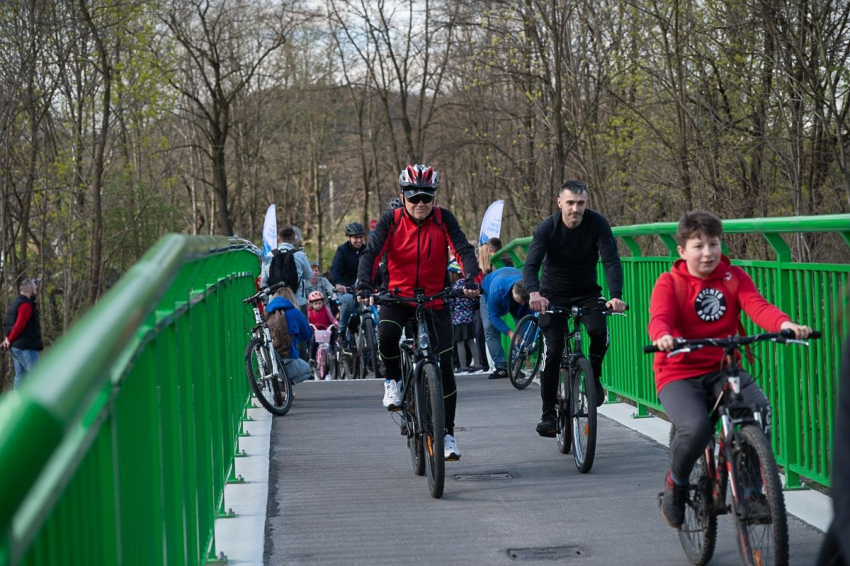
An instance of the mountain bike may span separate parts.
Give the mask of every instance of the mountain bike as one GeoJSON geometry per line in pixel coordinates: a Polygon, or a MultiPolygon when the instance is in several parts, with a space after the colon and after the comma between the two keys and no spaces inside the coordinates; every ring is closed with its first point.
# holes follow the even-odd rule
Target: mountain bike
{"type": "Polygon", "coordinates": [[[274,347],[269,329],[261,313],[260,304],[278,289],[284,286],[284,281],[274,285],[260,289],[257,293],[243,300],[243,304],[251,304],[256,324],[251,329],[251,339],[246,347],[245,358],[247,378],[255,395],[263,407],[275,416],[283,416],[290,410],[293,398],[291,382],[285,372],[283,360],[274,347]]]}
{"type": "MultiPolygon", "coordinates": [[[[582,351],[581,324],[586,309],[577,306],[567,307],[552,307],[545,312],[552,315],[569,317],[565,335],[565,347],[559,367],[559,379],[556,402],[556,436],[560,453],[568,454],[572,448],[575,464],[580,473],[588,473],[592,467],[595,455],[597,428],[597,396],[593,372],[590,362],[582,351]]],[[[621,313],[605,308],[603,299],[598,309],[606,316],[626,316],[625,312],[621,313]]]]}
{"type": "MultiPolygon", "coordinates": [[[[736,353],[741,348],[760,341],[769,341],[779,344],[799,344],[808,346],[808,342],[794,338],[794,332],[788,329],[779,332],[719,339],[676,340],[674,350],[666,355],[670,357],[706,347],[723,348],[728,364],[721,372],[722,390],[709,414],[712,426],[720,422],[720,432],[717,438],[712,437],[690,474],[685,511],[685,519],[678,533],[681,545],[688,559],[695,565],[704,565],[713,557],[717,537],[717,516],[731,512],[737,532],[737,544],[742,563],[748,566],[787,565],[789,561],[787,518],[777,465],[771,447],[769,413],[764,414],[756,407],[743,402],[740,393],[740,370],[736,353]],[[731,506],[726,501],[727,483],[731,489],[731,506]]],[[[654,346],[644,346],[644,353],[654,353],[660,351],[654,346]]],[[[821,338],[821,332],[813,332],[809,338],[821,338]]],[[[676,430],[671,427],[671,442],[676,430]]]]}
{"type": "MultiPolygon", "coordinates": [[[[343,353],[346,372],[351,379],[364,379],[370,371],[374,372],[376,379],[381,377],[376,334],[377,317],[374,307],[357,303],[351,319],[359,321],[355,330],[350,330],[351,338],[349,342],[352,346],[350,352],[343,353]]],[[[355,293],[354,288],[346,288],[347,293],[355,293]]]]}
{"type": "Polygon", "coordinates": [[[533,380],[539,369],[544,352],[544,344],[543,337],[538,325],[539,312],[523,316],[516,326],[511,342],[508,355],[508,371],[511,384],[517,389],[521,390],[526,388],[533,380]]]}
{"type": "Polygon", "coordinates": [[[445,469],[444,449],[445,419],[441,369],[439,365],[439,353],[432,346],[429,334],[426,313],[431,309],[425,304],[437,299],[462,296],[462,292],[446,289],[435,295],[426,296],[423,289],[415,289],[412,299],[385,292],[378,295],[376,301],[379,305],[415,304],[415,339],[401,339],[400,352],[402,379],[399,385],[399,393],[402,403],[399,413],[401,434],[406,437],[415,475],[427,475],[430,493],[433,498],[440,498],[444,492],[445,469]]]}

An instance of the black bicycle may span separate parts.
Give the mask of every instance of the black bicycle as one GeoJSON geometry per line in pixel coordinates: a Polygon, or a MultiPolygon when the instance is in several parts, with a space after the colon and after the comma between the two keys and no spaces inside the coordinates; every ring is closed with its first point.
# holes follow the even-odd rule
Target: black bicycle
{"type": "MultiPolygon", "coordinates": [[[[372,306],[355,303],[355,310],[350,321],[356,321],[356,326],[352,329],[349,322],[350,344],[350,351],[342,353],[346,374],[352,379],[364,379],[370,371],[374,372],[376,379],[381,377],[376,330],[377,322],[377,316],[372,306]]],[[[354,288],[346,288],[347,293],[355,294],[354,288]]]]}
{"type": "MultiPolygon", "coordinates": [[[[740,393],[740,369],[737,359],[737,349],[763,340],[781,344],[809,344],[805,341],[795,339],[793,331],[787,329],[777,333],[768,333],[749,336],[733,336],[721,339],[676,340],[674,350],[666,355],[673,356],[706,347],[723,348],[728,364],[722,372],[722,391],[710,412],[711,426],[721,423],[719,438],[712,437],[690,474],[684,521],[678,533],[680,542],[687,557],[694,565],[704,565],[713,557],[717,537],[717,516],[732,512],[737,534],[736,539],[742,563],[748,566],[787,565],[789,561],[787,518],[777,465],[771,448],[769,419],[755,405],[743,403],[740,393]],[[732,503],[726,504],[726,484],[731,487],[732,503]]],[[[654,353],[660,351],[654,346],[645,346],[644,353],[654,353]]],[[[813,332],[810,338],[821,338],[821,332],[813,332]]],[[[675,429],[671,426],[670,441],[674,439],[675,429]]]]}
{"type": "MultiPolygon", "coordinates": [[[[552,307],[545,312],[551,315],[568,317],[568,325],[565,334],[565,347],[559,367],[559,379],[556,404],[556,436],[560,453],[568,454],[572,448],[576,467],[582,473],[588,473],[592,467],[595,455],[597,428],[597,396],[593,371],[589,361],[582,351],[581,327],[584,310],[581,306],[567,307],[552,307]]],[[[615,312],[605,307],[603,300],[598,308],[606,316],[626,316],[626,313],[615,312]]]]}
{"type": "Polygon", "coordinates": [[[402,401],[400,413],[401,435],[406,436],[415,475],[427,475],[431,497],[440,498],[444,492],[445,469],[444,449],[445,421],[441,369],[439,365],[439,353],[432,346],[425,313],[431,309],[425,305],[434,300],[462,295],[462,293],[446,289],[434,295],[426,296],[423,289],[415,289],[413,298],[404,297],[391,293],[379,293],[376,302],[381,305],[404,304],[415,304],[415,339],[405,338],[400,341],[401,378],[399,395],[402,401]]]}
{"type": "Polygon", "coordinates": [[[252,337],[247,346],[245,354],[246,374],[254,394],[264,408],[274,415],[283,417],[292,407],[292,384],[285,372],[283,360],[274,347],[269,329],[260,310],[260,303],[285,284],[281,282],[269,287],[264,287],[255,294],[243,300],[243,304],[251,304],[256,324],[250,329],[252,337]]]}

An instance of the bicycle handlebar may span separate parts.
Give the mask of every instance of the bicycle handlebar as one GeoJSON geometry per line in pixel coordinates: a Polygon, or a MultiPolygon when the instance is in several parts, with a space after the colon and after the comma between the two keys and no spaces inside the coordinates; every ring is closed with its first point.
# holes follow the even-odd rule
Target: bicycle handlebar
{"type": "MultiPolygon", "coordinates": [[[[568,307],[550,306],[550,308],[541,312],[548,314],[563,315],[571,315],[571,311],[572,307],[568,307]]],[[[607,316],[625,316],[625,312],[629,310],[629,306],[627,303],[623,312],[615,312],[611,309],[602,309],[598,311],[607,316]]]]}
{"type": "MultiPolygon", "coordinates": [[[[804,345],[808,345],[808,341],[796,339],[792,329],[784,329],[776,333],[765,333],[747,336],[730,336],[726,338],[692,339],[675,338],[675,347],[667,356],[677,353],[705,347],[714,347],[728,349],[737,349],[756,342],[769,340],[781,344],[795,343],[804,345]]],[[[643,354],[662,352],[656,345],[648,345],[643,347],[643,354]]],[[[822,337],[822,331],[812,331],[808,339],[817,339],[822,337]]]]}
{"type": "Polygon", "coordinates": [[[282,281],[275,284],[270,287],[264,287],[260,289],[257,293],[243,300],[243,304],[248,304],[254,302],[264,296],[268,296],[279,289],[285,286],[285,282],[282,281]]]}
{"type": "Polygon", "coordinates": [[[446,288],[442,291],[433,295],[418,294],[413,297],[403,297],[394,293],[388,292],[381,292],[374,295],[376,303],[383,305],[404,303],[413,304],[421,304],[443,298],[457,298],[464,297],[463,291],[457,291],[450,288],[446,288]]]}

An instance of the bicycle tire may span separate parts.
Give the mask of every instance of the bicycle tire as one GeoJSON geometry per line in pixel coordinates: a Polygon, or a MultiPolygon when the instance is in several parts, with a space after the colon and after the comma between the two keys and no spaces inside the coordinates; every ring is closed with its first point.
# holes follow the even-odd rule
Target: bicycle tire
{"type": "MultiPolygon", "coordinates": [[[[378,352],[374,324],[374,320],[370,318],[366,318],[361,325],[361,331],[364,337],[366,347],[370,357],[372,369],[377,380],[380,376],[378,352]]],[[[364,378],[366,372],[364,370],[364,378]]]]}
{"type": "Polygon", "coordinates": [[[597,424],[596,390],[593,373],[590,363],[586,358],[581,357],[576,362],[571,378],[570,411],[574,461],[578,470],[582,473],[588,473],[592,467],[595,455],[597,424]]]}
{"type": "Polygon", "coordinates": [[[253,392],[263,407],[272,414],[276,416],[284,416],[290,409],[292,404],[291,385],[286,377],[274,376],[262,377],[267,371],[271,371],[270,361],[266,359],[267,351],[262,338],[257,337],[252,339],[247,345],[245,354],[246,368],[246,374],[253,392]]]}
{"type": "Polygon", "coordinates": [[[559,368],[559,379],[556,402],[556,436],[559,452],[562,454],[569,454],[571,449],[572,435],[570,417],[569,397],[567,394],[568,372],[568,368],[559,368]]]}
{"type": "Polygon", "coordinates": [[[758,426],[750,424],[742,426],[738,434],[738,444],[734,452],[734,473],[730,474],[729,481],[737,483],[732,490],[733,495],[734,519],[738,534],[737,541],[742,560],[747,564],[786,566],[789,561],[787,518],[778,470],[769,440],[758,426]],[[759,519],[745,517],[746,503],[738,498],[763,492],[769,516],[759,519]]]}
{"type": "MultiPolygon", "coordinates": [[[[696,566],[704,566],[710,561],[714,553],[717,537],[717,516],[713,510],[712,482],[708,474],[708,465],[704,451],[692,469],[689,479],[688,494],[688,500],[686,504],[684,521],[678,533],[679,540],[684,552],[689,561],[696,566]]],[[[671,446],[675,431],[675,427],[671,425],[668,446],[671,446]]]]}
{"type": "Polygon", "coordinates": [[[508,354],[508,367],[510,382],[518,390],[525,389],[533,380],[538,370],[543,356],[542,333],[536,332],[537,318],[530,314],[523,317],[517,324],[511,342],[508,354]],[[536,334],[536,339],[531,339],[532,334],[536,334]]]}
{"type": "MultiPolygon", "coordinates": [[[[412,391],[402,391],[402,397],[404,408],[405,429],[404,430],[407,437],[407,443],[410,453],[414,474],[418,476],[423,476],[425,472],[425,465],[423,447],[421,437],[418,433],[419,429],[416,418],[416,412],[414,408],[416,401],[412,391]]],[[[400,361],[402,376],[407,376],[410,371],[411,362],[405,350],[401,348],[400,357],[400,361]]]]}
{"type": "Polygon", "coordinates": [[[416,404],[422,440],[426,474],[428,482],[430,493],[433,498],[440,498],[444,492],[445,469],[444,437],[445,433],[444,404],[441,381],[436,364],[426,362],[422,368],[421,378],[416,385],[417,389],[416,393],[418,400],[416,404]]]}
{"type": "Polygon", "coordinates": [[[354,351],[353,366],[354,366],[353,379],[365,379],[367,370],[365,356],[365,341],[363,336],[362,327],[359,327],[355,339],[355,344],[356,346],[354,351]]]}
{"type": "Polygon", "coordinates": [[[331,365],[329,352],[325,349],[320,348],[318,352],[318,356],[320,360],[317,365],[320,369],[320,375],[323,380],[329,375],[331,374],[331,365]]]}

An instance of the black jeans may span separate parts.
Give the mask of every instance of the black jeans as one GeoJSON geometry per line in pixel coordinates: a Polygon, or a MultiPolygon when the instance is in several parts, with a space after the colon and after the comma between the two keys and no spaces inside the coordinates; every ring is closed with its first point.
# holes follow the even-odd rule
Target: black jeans
{"type": "MultiPolygon", "coordinates": [[[[659,394],[659,399],[666,413],[675,427],[676,433],[670,446],[671,470],[680,482],[687,481],[693,467],[705,448],[713,432],[708,413],[718,398],[723,386],[722,372],[718,371],[687,379],[678,380],[666,384],[659,394]]],[[[746,372],[740,371],[741,394],[744,402],[755,404],[762,410],[767,410],[769,403],[763,392],[746,372]]]]}
{"type": "MultiPolygon", "coordinates": [[[[608,347],[608,334],[605,317],[600,310],[598,293],[591,296],[577,297],[563,297],[559,296],[547,297],[551,306],[567,308],[579,305],[583,310],[582,322],[590,340],[588,357],[596,380],[601,379],[602,363],[608,347]]],[[[542,415],[554,415],[557,396],[559,366],[565,347],[565,333],[569,318],[560,314],[548,317],[549,321],[545,328],[541,326],[546,345],[546,349],[541,379],[542,415]]]]}
{"type": "MultiPolygon", "coordinates": [[[[457,391],[452,362],[453,338],[452,323],[448,307],[439,310],[425,311],[432,347],[436,346],[440,364],[444,402],[446,432],[453,435],[457,400],[457,391]]],[[[401,380],[400,351],[399,343],[403,328],[415,314],[414,308],[403,305],[380,306],[378,331],[379,341],[379,354],[385,364],[386,378],[396,381],[401,380]]]]}

